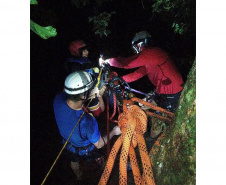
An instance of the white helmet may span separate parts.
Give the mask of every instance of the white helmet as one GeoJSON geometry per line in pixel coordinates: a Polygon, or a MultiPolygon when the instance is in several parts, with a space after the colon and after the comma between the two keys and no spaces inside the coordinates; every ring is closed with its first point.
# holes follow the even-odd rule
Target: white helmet
{"type": "Polygon", "coordinates": [[[78,71],[71,73],[66,79],[64,84],[65,86],[65,91],[67,94],[74,95],[80,94],[87,91],[91,88],[93,87],[96,82],[96,80],[94,76],[84,71],[78,71]]]}
{"type": "Polygon", "coordinates": [[[136,34],[133,39],[132,42],[132,46],[134,50],[138,53],[141,51],[141,47],[143,46],[147,46],[148,38],[152,38],[151,37],[150,33],[149,35],[147,31],[143,31],[136,33],[136,34]]]}

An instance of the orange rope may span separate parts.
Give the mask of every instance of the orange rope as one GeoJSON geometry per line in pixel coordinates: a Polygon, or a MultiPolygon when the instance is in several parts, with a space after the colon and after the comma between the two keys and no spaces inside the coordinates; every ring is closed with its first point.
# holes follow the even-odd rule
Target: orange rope
{"type": "Polygon", "coordinates": [[[116,113],[116,106],[117,102],[116,104],[117,99],[116,101],[116,95],[113,93],[112,92],[113,96],[114,107],[112,115],[110,118],[111,122],[112,121],[116,113]]]}
{"type": "Polygon", "coordinates": [[[151,149],[150,153],[151,155],[155,155],[159,150],[160,145],[160,141],[163,137],[164,139],[165,133],[163,132],[158,138],[155,142],[152,148],[151,149]]]}
{"type": "Polygon", "coordinates": [[[168,111],[167,110],[157,106],[151,103],[149,103],[145,101],[135,97],[131,98],[131,101],[136,102],[138,102],[147,106],[148,107],[149,107],[154,110],[161,112],[172,118],[174,114],[172,112],[168,111]]]}
{"type": "Polygon", "coordinates": [[[119,176],[119,185],[127,185],[127,169],[126,164],[127,166],[128,155],[132,166],[132,171],[134,175],[134,182],[137,184],[144,184],[153,185],[155,184],[151,165],[150,158],[149,158],[145,142],[143,135],[146,130],[147,124],[147,116],[143,110],[139,106],[135,105],[130,105],[131,102],[125,100],[123,104],[123,109],[129,105],[128,109],[119,115],[119,121],[118,123],[122,133],[114,145],[109,156],[106,166],[99,182],[99,185],[107,184],[110,174],[111,173],[116,156],[121,146],[122,148],[120,157],[119,176]],[[136,157],[134,149],[138,144],[140,152],[143,170],[143,175],[141,176],[136,157]]]}
{"type": "Polygon", "coordinates": [[[108,159],[106,166],[100,180],[99,184],[102,185],[107,184],[107,182],[111,173],[114,163],[115,159],[120,148],[122,144],[120,139],[119,137],[112,148],[111,152],[108,159]]]}
{"type": "Polygon", "coordinates": [[[110,150],[110,144],[109,133],[110,135],[109,126],[109,94],[107,90],[107,98],[106,96],[107,104],[107,156],[109,156],[110,150]]]}
{"type": "Polygon", "coordinates": [[[169,122],[168,123],[172,121],[172,119],[170,118],[166,118],[168,117],[161,116],[155,113],[151,112],[150,112],[146,110],[145,112],[148,113],[146,114],[152,116],[150,117],[155,117],[160,119],[161,120],[165,122],[169,122]]]}
{"type": "MultiPolygon", "coordinates": [[[[134,97],[129,100],[123,100],[123,113],[120,114],[118,118],[118,124],[121,130],[122,134],[115,143],[112,149],[103,173],[99,182],[99,185],[103,185],[107,184],[110,175],[114,164],[115,159],[120,148],[122,147],[120,158],[119,173],[119,185],[127,185],[127,167],[128,155],[132,166],[132,170],[134,177],[134,181],[136,185],[141,185],[145,184],[150,185],[155,185],[155,182],[150,159],[143,136],[146,130],[147,126],[147,115],[160,119],[167,122],[171,122],[174,114],[162,108],[135,97],[134,97]],[[133,102],[138,102],[143,104],[152,109],[160,112],[166,114],[161,116],[155,113],[147,111],[144,112],[139,106],[133,104],[133,102]],[[141,175],[137,161],[135,152],[134,148],[138,145],[142,164],[143,174],[141,175]],[[163,117],[166,115],[168,117],[163,117]]],[[[159,147],[159,140],[164,136],[164,132],[157,140],[154,145],[155,146],[159,147]]],[[[153,147],[150,153],[154,154],[159,150],[153,147]]]]}

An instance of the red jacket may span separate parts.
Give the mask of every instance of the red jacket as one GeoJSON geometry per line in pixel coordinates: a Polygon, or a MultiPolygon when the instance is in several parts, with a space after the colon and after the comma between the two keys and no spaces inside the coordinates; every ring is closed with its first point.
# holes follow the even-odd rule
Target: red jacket
{"type": "Polygon", "coordinates": [[[159,48],[145,48],[143,51],[136,55],[126,58],[118,57],[120,58],[114,58],[110,59],[110,65],[115,67],[127,69],[140,67],[136,70],[136,71],[127,75],[123,76],[123,78],[127,83],[132,82],[137,80],[146,75],[148,75],[148,77],[151,82],[156,88],[156,93],[161,94],[175,94],[181,91],[183,88],[181,85],[183,84],[183,80],[181,75],[177,69],[175,65],[167,53],[159,48]]]}

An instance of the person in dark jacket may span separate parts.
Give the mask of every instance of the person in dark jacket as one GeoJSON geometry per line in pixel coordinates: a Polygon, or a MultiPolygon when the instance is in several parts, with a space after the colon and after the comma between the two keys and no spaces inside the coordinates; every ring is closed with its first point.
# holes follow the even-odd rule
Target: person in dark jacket
{"type": "MultiPolygon", "coordinates": [[[[67,74],[69,74],[76,71],[83,70],[97,77],[99,74],[99,69],[98,67],[94,67],[94,64],[90,61],[88,57],[89,55],[88,47],[86,43],[84,41],[80,40],[75,40],[77,41],[72,41],[69,46],[69,50],[71,54],[71,55],[65,63],[65,69],[67,74]]],[[[96,97],[93,99],[88,108],[91,113],[95,116],[99,116],[101,112],[103,112],[105,109],[104,103],[102,97],[102,95],[100,98],[96,97]]],[[[101,91],[105,91],[106,87],[107,86],[103,86],[101,90],[101,91]]]]}
{"type": "Polygon", "coordinates": [[[77,41],[72,41],[69,46],[69,50],[71,54],[71,57],[70,57],[66,60],[65,67],[67,73],[69,74],[72,72],[80,70],[87,70],[93,67],[93,64],[88,58],[89,53],[88,48],[85,42],[81,40],[75,40],[77,41]]]}

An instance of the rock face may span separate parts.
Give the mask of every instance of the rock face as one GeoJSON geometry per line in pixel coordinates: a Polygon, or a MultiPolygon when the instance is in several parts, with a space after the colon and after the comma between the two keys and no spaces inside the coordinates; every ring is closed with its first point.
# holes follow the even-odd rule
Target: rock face
{"type": "Polygon", "coordinates": [[[153,149],[149,154],[152,162],[154,175],[155,180],[157,185],[177,185],[181,184],[186,185],[192,185],[196,184],[196,60],[194,63],[190,71],[180,99],[178,108],[175,114],[173,122],[166,131],[164,136],[159,141],[159,146],[155,145],[154,144],[153,149]]]}

